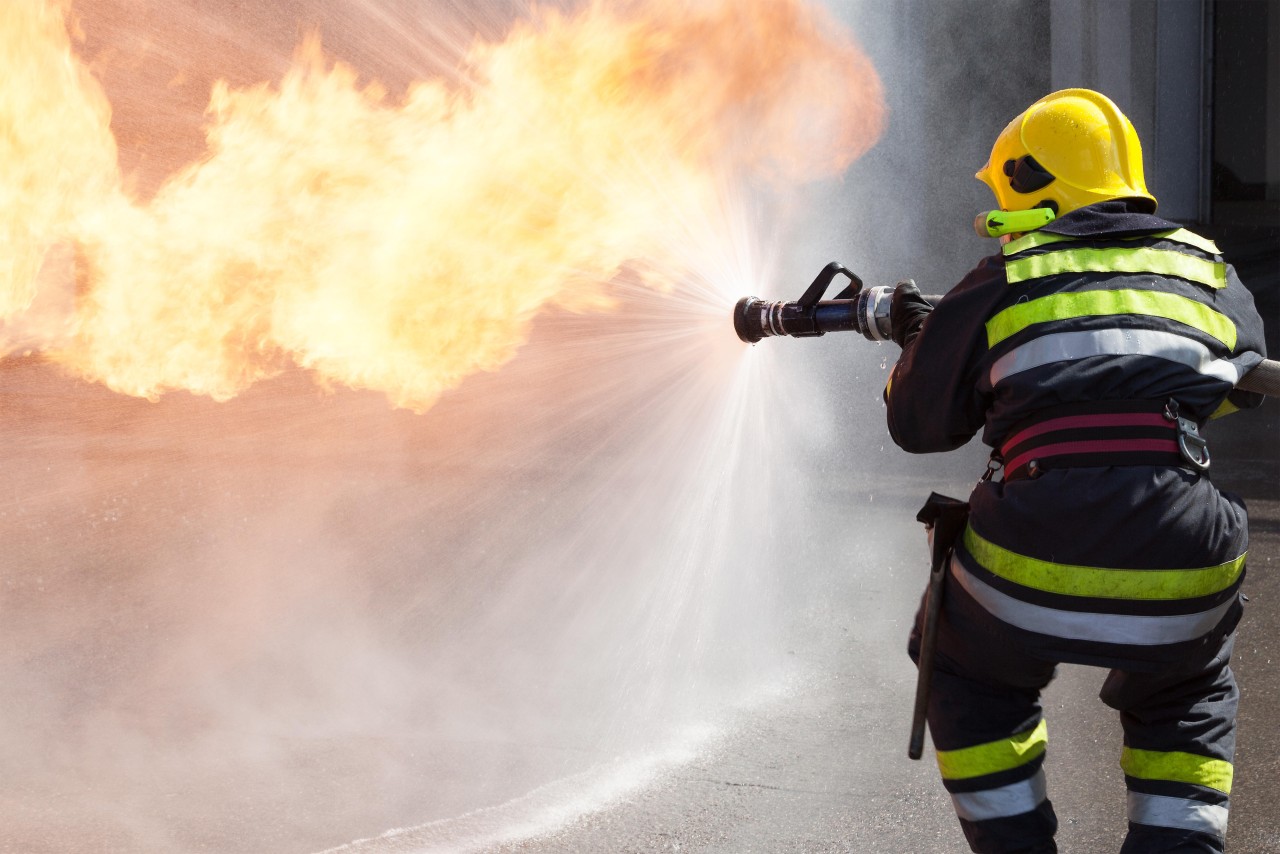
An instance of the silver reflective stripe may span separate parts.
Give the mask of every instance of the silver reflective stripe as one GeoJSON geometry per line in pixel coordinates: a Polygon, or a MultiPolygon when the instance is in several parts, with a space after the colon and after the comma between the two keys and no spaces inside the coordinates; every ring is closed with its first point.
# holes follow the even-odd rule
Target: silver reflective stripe
{"type": "Polygon", "coordinates": [[[1046,798],[1046,783],[1043,769],[1039,769],[1035,775],[1027,780],[993,789],[975,792],[950,794],[958,817],[970,821],[980,821],[1024,814],[1035,810],[1046,798]]]}
{"type": "Polygon", "coordinates": [[[1174,333],[1146,330],[1107,329],[1092,331],[1067,332],[1044,335],[1018,347],[996,360],[990,371],[990,382],[993,387],[1009,376],[1030,369],[1053,363],[1107,355],[1137,355],[1155,357],[1185,365],[1200,374],[1236,384],[1240,376],[1238,368],[1227,360],[1215,358],[1209,349],[1201,343],[1174,333]]]}
{"type": "Polygon", "coordinates": [[[1188,799],[1139,793],[1130,791],[1128,795],[1128,816],[1130,821],[1146,825],[1175,828],[1206,833],[1224,837],[1227,829],[1229,811],[1227,806],[1208,804],[1188,799]]]}
{"type": "Polygon", "coordinates": [[[1211,610],[1197,613],[1164,616],[1124,615],[1059,610],[1022,601],[993,588],[970,573],[954,555],[951,566],[956,579],[965,590],[989,612],[1005,622],[1025,630],[1067,639],[1146,646],[1187,641],[1199,638],[1214,628],[1236,600],[1230,599],[1211,610]]]}

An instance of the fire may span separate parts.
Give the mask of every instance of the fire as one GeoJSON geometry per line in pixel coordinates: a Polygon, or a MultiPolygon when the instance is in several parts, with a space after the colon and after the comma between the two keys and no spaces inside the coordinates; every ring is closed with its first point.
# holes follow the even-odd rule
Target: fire
{"type": "Polygon", "coordinates": [[[803,0],[594,0],[573,13],[537,9],[499,42],[475,45],[467,55],[468,87],[424,79],[397,98],[323,55],[317,39],[306,40],[282,81],[245,88],[216,83],[208,108],[207,156],[174,175],[148,200],[133,198],[117,165],[107,100],[68,37],[66,3],[7,3],[0,7],[0,128],[6,180],[0,183],[0,305],[10,349],[41,308],[41,292],[67,286],[54,260],[73,246],[74,297],[59,304],[56,331],[43,332],[37,348],[75,374],[131,395],[154,397],[178,388],[224,400],[294,365],[313,371],[320,384],[382,390],[394,404],[422,411],[473,372],[497,369],[515,354],[539,311],[550,304],[581,312],[607,310],[613,302],[610,281],[626,268],[656,290],[669,288],[688,268],[692,242],[706,235],[690,224],[714,220],[727,188],[754,182],[790,183],[838,173],[876,141],[885,119],[877,76],[846,30],[803,0]]]}
{"type": "Polygon", "coordinates": [[[27,309],[35,298],[36,275],[48,246],[67,234],[78,211],[87,209],[114,190],[116,149],[108,127],[110,112],[105,98],[82,64],[73,58],[61,3],[18,2],[0,4],[0,114],[0,285],[0,317],[8,318],[27,309]]]}

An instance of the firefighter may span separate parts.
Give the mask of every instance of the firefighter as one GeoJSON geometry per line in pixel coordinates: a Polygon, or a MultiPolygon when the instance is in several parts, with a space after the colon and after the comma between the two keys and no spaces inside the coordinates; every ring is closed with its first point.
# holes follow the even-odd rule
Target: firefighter
{"type": "MultiPolygon", "coordinates": [[[[909,282],[893,293],[893,338],[903,349],[885,392],[889,431],[908,453],[942,452],[962,446],[979,431],[993,451],[988,473],[971,494],[969,520],[949,563],[927,719],[940,770],[971,849],[976,852],[1055,852],[1056,821],[1043,768],[1049,731],[1039,697],[1061,661],[1108,668],[1100,699],[1119,712],[1125,741],[1118,754],[1128,792],[1128,832],[1121,852],[1222,852],[1225,846],[1238,692],[1229,662],[1241,604],[1247,542],[1246,510],[1240,498],[1218,490],[1208,477],[1209,449],[1198,430],[1210,419],[1260,404],[1262,396],[1234,389],[1236,381],[1265,357],[1262,324],[1250,294],[1212,241],[1155,215],[1156,201],[1145,185],[1140,147],[1134,127],[1111,100],[1093,90],[1067,89],[1041,98],[1004,128],[977,177],[991,187],[1002,210],[1036,223],[1009,236],[933,308],[909,282]]],[[[918,662],[921,616],[908,648],[918,662]]]]}

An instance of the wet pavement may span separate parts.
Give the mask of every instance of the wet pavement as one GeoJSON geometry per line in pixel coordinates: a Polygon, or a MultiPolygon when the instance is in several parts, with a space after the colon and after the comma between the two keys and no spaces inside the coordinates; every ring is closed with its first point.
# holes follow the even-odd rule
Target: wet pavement
{"type": "MultiPolygon", "coordinates": [[[[922,460],[908,460],[907,474],[879,486],[873,502],[856,481],[814,481],[831,516],[814,521],[815,527],[840,532],[845,552],[880,568],[879,573],[830,571],[825,605],[809,612],[791,651],[807,673],[783,699],[761,714],[745,716],[716,749],[612,808],[588,815],[553,835],[489,850],[525,854],[560,852],[887,852],[949,854],[968,851],[936,774],[930,746],[919,763],[905,757],[915,673],[901,648],[925,572],[920,543],[873,536],[893,528],[895,515],[908,519],[930,488],[964,495],[965,483],[956,473],[934,481],[922,460]],[[870,524],[847,525],[853,516],[870,524]]],[[[1245,497],[1251,512],[1251,554],[1245,589],[1250,601],[1240,632],[1234,662],[1242,693],[1229,849],[1234,854],[1280,853],[1280,805],[1274,796],[1280,770],[1280,532],[1280,405],[1211,424],[1215,481],[1245,497]]],[[[1044,696],[1051,737],[1047,770],[1051,796],[1060,820],[1060,851],[1091,854],[1118,850],[1125,830],[1123,778],[1118,765],[1121,741],[1117,716],[1096,698],[1106,671],[1066,665],[1044,696]]],[[[957,453],[972,456],[974,446],[957,453]]]]}
{"type": "MultiPolygon", "coordinates": [[[[306,377],[286,378],[225,405],[181,396],[153,404],[64,380],[40,364],[11,364],[0,376],[10,496],[0,509],[4,546],[3,743],[14,784],[0,792],[0,853],[77,852],[502,852],[865,852],[949,854],[966,850],[932,762],[905,758],[915,673],[904,652],[907,628],[925,579],[925,545],[913,514],[931,489],[963,496],[985,460],[978,444],[941,457],[902,455],[872,422],[886,364],[859,339],[803,350],[824,361],[841,346],[860,359],[851,399],[809,412],[789,403],[775,421],[799,420],[807,454],[769,446],[791,479],[779,497],[745,476],[734,508],[732,532],[786,530],[781,556],[749,542],[679,564],[690,545],[668,518],[673,485],[692,480],[707,492],[692,507],[715,506],[716,480],[663,469],[663,454],[631,455],[667,423],[671,448],[689,445],[688,421],[585,407],[571,434],[535,429],[561,413],[529,378],[548,363],[525,362],[482,380],[482,392],[420,418],[363,393],[317,398],[306,377]],[[786,624],[768,633],[731,599],[753,578],[760,586],[747,605],[771,595],[786,624]],[[480,418],[489,400],[522,401],[522,422],[480,418]],[[734,711],[726,700],[744,680],[774,692],[734,711]],[[859,415],[864,427],[821,435],[827,414],[859,415]],[[728,636],[739,648],[687,655],[696,640],[728,636]],[[687,626],[648,624],[681,608],[698,617],[687,626]],[[514,554],[546,558],[509,579],[514,554]],[[763,564],[777,565],[783,585],[758,577],[763,564]],[[612,493],[592,479],[607,460],[612,493]],[[643,495],[659,505],[637,526],[643,495]],[[675,569],[667,585],[655,584],[655,567],[675,569]],[[772,661],[780,652],[788,664],[780,684],[772,661]],[[637,643],[636,625],[663,643],[637,643]],[[688,729],[691,707],[707,730],[688,729]]],[[[1280,852],[1277,742],[1280,711],[1280,405],[1211,425],[1215,480],[1248,500],[1253,530],[1246,615],[1235,657],[1243,694],[1230,851],[1280,852]]],[[[1124,831],[1119,724],[1096,697],[1104,671],[1066,667],[1045,697],[1052,739],[1048,771],[1064,852],[1114,852],[1124,831]]],[[[759,476],[772,459],[751,446],[721,450],[759,476]]],[[[585,401],[600,383],[575,383],[585,401]]]]}

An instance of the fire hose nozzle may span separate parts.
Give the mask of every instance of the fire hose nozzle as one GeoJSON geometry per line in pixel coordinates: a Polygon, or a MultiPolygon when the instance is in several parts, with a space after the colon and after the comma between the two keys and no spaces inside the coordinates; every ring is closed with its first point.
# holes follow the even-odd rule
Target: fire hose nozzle
{"type": "Polygon", "coordinates": [[[743,342],[754,344],[766,337],[780,336],[801,337],[820,336],[828,332],[855,330],[871,341],[891,340],[891,321],[890,312],[894,288],[881,286],[864,289],[861,279],[838,263],[832,262],[823,269],[801,298],[794,302],[779,301],[771,302],[745,296],[736,303],[733,313],[734,330],[743,342]],[[832,300],[823,300],[822,296],[837,275],[847,276],[851,283],[832,300]]]}
{"type": "MultiPolygon", "coordinates": [[[[891,339],[892,323],[891,312],[894,287],[881,286],[864,289],[861,279],[838,263],[832,262],[826,266],[798,302],[767,302],[754,297],[744,297],[736,303],[733,312],[734,330],[742,341],[753,344],[771,336],[813,337],[836,331],[856,330],[869,340],[880,342],[891,339]],[[837,274],[850,278],[850,284],[833,300],[821,300],[824,293],[837,274]]],[[[1236,388],[1280,398],[1280,361],[1264,360],[1237,381],[1236,388]]],[[[935,305],[941,300],[941,296],[925,295],[923,299],[935,305]]]]}
{"type": "Polygon", "coordinates": [[[858,329],[868,340],[877,341],[892,340],[891,304],[895,287],[878,286],[862,291],[859,295],[856,308],[858,320],[858,329]]]}

